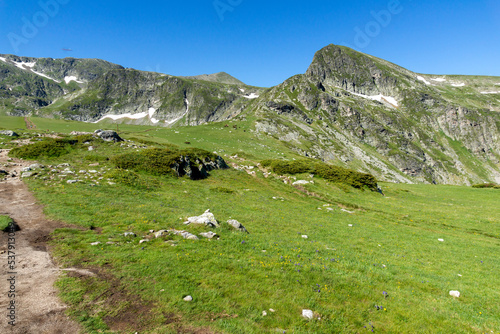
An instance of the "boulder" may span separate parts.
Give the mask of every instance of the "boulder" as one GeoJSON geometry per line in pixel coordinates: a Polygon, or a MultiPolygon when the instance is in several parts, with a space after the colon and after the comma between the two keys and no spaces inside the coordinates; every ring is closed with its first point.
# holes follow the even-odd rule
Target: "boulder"
{"type": "Polygon", "coordinates": [[[211,227],[219,227],[219,225],[215,218],[215,216],[211,213],[209,209],[202,214],[203,215],[188,218],[188,221],[184,222],[185,225],[194,224],[198,224],[205,225],[211,227]]]}
{"type": "Polygon", "coordinates": [[[159,238],[163,236],[168,234],[169,233],[165,230],[159,230],[161,231],[157,231],[155,234],[154,232],[155,238],[159,238]]]}
{"type": "Polygon", "coordinates": [[[189,295],[185,297],[184,296],[183,300],[189,302],[191,302],[193,299],[193,297],[189,295]]]}
{"type": "Polygon", "coordinates": [[[196,236],[186,231],[180,231],[173,229],[167,231],[175,235],[180,235],[184,238],[190,240],[198,240],[200,239],[196,236]]]}
{"type": "Polygon", "coordinates": [[[459,298],[460,296],[460,292],[455,290],[453,290],[449,292],[450,295],[454,297],[459,298]]]}
{"type": "Polygon", "coordinates": [[[130,236],[132,237],[136,237],[136,234],[132,232],[125,232],[124,235],[126,237],[130,236]]]}
{"type": "Polygon", "coordinates": [[[232,219],[227,221],[227,224],[240,231],[243,232],[249,233],[243,225],[239,222],[236,220],[232,219]]]}
{"type": "Polygon", "coordinates": [[[2,130],[1,132],[0,130],[0,134],[3,135],[9,136],[12,137],[18,137],[19,135],[13,131],[9,130],[2,130]]]}
{"type": "Polygon", "coordinates": [[[302,317],[306,318],[304,319],[312,320],[314,316],[313,311],[311,310],[303,309],[302,312],[302,317]]]}
{"type": "Polygon", "coordinates": [[[217,239],[220,237],[215,233],[210,231],[208,232],[201,233],[198,235],[202,235],[201,236],[209,239],[213,239],[215,237],[217,239]]]}
{"type": "Polygon", "coordinates": [[[292,185],[304,185],[312,183],[311,181],[303,180],[299,180],[294,182],[293,181],[292,185]]]}
{"type": "Polygon", "coordinates": [[[121,142],[124,141],[117,133],[117,132],[110,130],[96,130],[95,133],[96,136],[104,140],[105,141],[121,142]]]}

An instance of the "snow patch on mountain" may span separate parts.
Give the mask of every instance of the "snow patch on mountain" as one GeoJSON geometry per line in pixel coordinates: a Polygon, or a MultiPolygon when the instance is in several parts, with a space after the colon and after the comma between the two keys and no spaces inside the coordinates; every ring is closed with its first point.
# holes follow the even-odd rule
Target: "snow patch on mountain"
{"type": "Polygon", "coordinates": [[[79,81],[76,76],[67,76],[64,78],[64,82],[65,80],[66,84],[69,84],[69,82],[74,81],[78,83],[83,83],[83,81],[79,81]]]}
{"type": "Polygon", "coordinates": [[[488,92],[481,92],[481,94],[500,94],[500,91],[490,91],[488,92]]]}
{"type": "Polygon", "coordinates": [[[428,85],[433,85],[423,77],[421,76],[417,76],[417,80],[421,81],[428,85]]]}
{"type": "Polygon", "coordinates": [[[438,82],[444,82],[447,80],[443,78],[432,78],[429,80],[432,80],[438,82]]]}
{"type": "Polygon", "coordinates": [[[384,102],[391,104],[392,106],[399,107],[399,105],[396,99],[392,97],[388,96],[381,95],[381,94],[374,96],[370,96],[356,93],[352,93],[352,94],[368,99],[378,101],[383,103],[384,102]]]}
{"type": "Polygon", "coordinates": [[[153,116],[156,111],[156,109],[154,108],[149,108],[148,113],[149,113],[149,117],[151,121],[154,124],[156,124],[160,121],[153,117],[153,116]]]}
{"type": "Polygon", "coordinates": [[[465,85],[465,83],[461,83],[457,84],[450,84],[454,87],[464,87],[465,85]]]}
{"type": "Polygon", "coordinates": [[[254,99],[259,97],[260,96],[254,93],[252,93],[249,95],[244,96],[244,98],[250,99],[254,99]]]}

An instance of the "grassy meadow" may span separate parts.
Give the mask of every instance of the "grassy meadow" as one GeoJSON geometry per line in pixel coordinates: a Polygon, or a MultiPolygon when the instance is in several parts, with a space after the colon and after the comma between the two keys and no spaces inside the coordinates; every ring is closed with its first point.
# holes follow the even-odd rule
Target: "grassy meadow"
{"type": "MultiPolygon", "coordinates": [[[[255,138],[249,121],[218,123],[195,127],[164,129],[119,125],[120,135],[133,141],[123,145],[94,141],[90,152],[85,145],[77,144],[58,157],[42,157],[38,160],[47,167],[25,181],[45,208],[47,216],[75,226],[53,232],[51,247],[54,258],[64,268],[84,268],[96,272],[94,277],[67,271],[57,283],[62,299],[70,305],[68,314],[79,321],[88,333],[369,333],[500,333],[500,209],[500,193],[497,189],[434,185],[380,184],[384,194],[337,184],[307,173],[287,176],[293,180],[306,180],[315,182],[298,186],[284,183],[277,174],[266,175],[256,166],[262,159],[299,158],[282,143],[269,137],[255,138]],[[124,171],[127,177],[119,177],[111,157],[153,146],[162,148],[173,144],[181,148],[194,147],[216,152],[236,168],[212,171],[207,179],[195,181],[185,177],[157,176],[143,172],[124,171]],[[210,230],[218,233],[219,239],[186,240],[179,236],[154,237],[150,230],[183,229],[197,235],[210,230]],[[218,229],[183,224],[187,217],[200,215],[209,208],[221,225],[218,229]],[[247,228],[248,234],[233,230],[224,222],[235,218],[247,228]],[[62,178],[50,169],[63,170],[62,163],[75,173],[62,178]],[[314,318],[308,321],[302,317],[302,309],[313,310],[314,318]],[[460,298],[449,296],[451,290],[460,290],[460,298]],[[68,184],[69,178],[78,178],[80,182],[68,184]],[[194,297],[190,303],[182,299],[187,295],[194,297]],[[136,236],[124,236],[124,232],[133,232],[136,236]]],[[[24,136],[44,130],[50,132],[92,131],[105,125],[32,118],[38,129],[25,131],[24,136]]],[[[0,128],[20,123],[18,118],[0,117],[0,128]]]]}

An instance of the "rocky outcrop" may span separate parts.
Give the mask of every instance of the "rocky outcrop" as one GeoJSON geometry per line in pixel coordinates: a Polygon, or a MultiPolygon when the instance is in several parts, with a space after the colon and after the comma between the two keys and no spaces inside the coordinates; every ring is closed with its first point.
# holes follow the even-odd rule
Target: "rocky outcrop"
{"type": "Polygon", "coordinates": [[[105,141],[112,142],[120,142],[124,141],[118,134],[117,132],[110,130],[102,130],[98,129],[100,130],[95,130],[94,134],[99,138],[105,141]]]}

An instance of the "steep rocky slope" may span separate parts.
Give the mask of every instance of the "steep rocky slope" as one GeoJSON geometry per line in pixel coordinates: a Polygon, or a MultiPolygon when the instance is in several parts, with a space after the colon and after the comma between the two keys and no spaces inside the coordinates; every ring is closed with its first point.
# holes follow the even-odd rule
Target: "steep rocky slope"
{"type": "Polygon", "coordinates": [[[305,74],[294,76],[261,96],[256,102],[254,112],[260,117],[256,124],[256,131],[270,135],[287,142],[290,147],[303,154],[372,173],[382,179],[405,182],[426,182],[460,184],[490,180],[500,180],[499,166],[500,150],[500,115],[495,107],[482,96],[488,95],[488,99],[498,102],[492,94],[481,94],[481,89],[495,89],[492,85],[484,81],[474,87],[467,87],[464,81],[472,82],[474,78],[454,77],[445,88],[446,79],[416,74],[391,63],[347,48],[330,45],[319,51],[305,74]],[[466,104],[460,90],[465,88],[471,91],[466,104]],[[454,89],[458,91],[455,95],[450,91],[454,89]]]}

